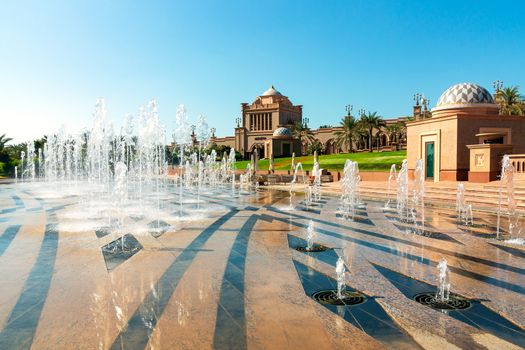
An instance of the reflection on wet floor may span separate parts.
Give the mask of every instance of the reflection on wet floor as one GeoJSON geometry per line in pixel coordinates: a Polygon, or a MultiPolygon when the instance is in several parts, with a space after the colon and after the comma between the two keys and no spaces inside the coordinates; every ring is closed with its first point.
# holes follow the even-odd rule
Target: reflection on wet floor
{"type": "Polygon", "coordinates": [[[109,243],[101,248],[108,271],[110,271],[114,269],[126,261],[137,253],[143,248],[139,241],[131,234],[128,233],[113,241],[109,243]]]}
{"type": "MultiPolygon", "coordinates": [[[[323,303],[322,305],[345,320],[386,345],[394,348],[409,349],[421,349],[411,337],[404,333],[375,300],[373,297],[366,296],[364,302],[354,305],[343,305],[339,306],[323,303]]],[[[332,290],[336,289],[336,281],[296,261],[293,262],[299,276],[306,295],[312,296],[317,292],[325,290],[332,290]]],[[[347,290],[351,292],[355,292],[355,290],[347,286],[347,290]]]]}
{"type": "MultiPolygon", "coordinates": [[[[445,311],[449,316],[466,323],[476,328],[484,330],[519,346],[525,346],[525,330],[519,327],[495,312],[483,305],[479,300],[474,299],[470,301],[470,306],[463,309],[445,311]]],[[[422,293],[435,293],[436,287],[409,277],[394,271],[385,268],[378,265],[373,265],[377,270],[404,294],[407,298],[412,299],[422,293]]]]}
{"type": "Polygon", "coordinates": [[[243,190],[232,193],[224,189],[198,193],[185,191],[182,211],[176,193],[151,213],[130,208],[125,218],[107,217],[105,209],[80,203],[77,196],[67,195],[44,198],[33,188],[23,189],[6,185],[0,195],[0,202],[7,204],[0,213],[0,272],[5,282],[0,288],[0,348],[98,348],[125,349],[174,348],[181,338],[186,348],[247,349],[265,343],[260,339],[273,339],[286,348],[286,334],[301,334],[303,349],[314,347],[309,337],[319,338],[330,348],[343,348],[360,333],[360,345],[371,339],[394,349],[423,348],[419,331],[460,347],[480,348],[470,335],[474,332],[496,336],[503,344],[525,346],[525,266],[525,249],[492,239],[495,228],[493,215],[477,213],[474,225],[462,225],[449,209],[429,208],[426,212],[424,234],[406,233],[410,224],[400,219],[394,211],[383,210],[384,203],[370,202],[357,209],[353,219],[347,221],[338,213],[339,199],[326,196],[306,207],[302,196],[297,194],[291,211],[288,192],[243,190]],[[470,308],[443,313],[432,309],[424,312],[413,306],[415,295],[436,291],[435,267],[442,257],[449,259],[453,293],[472,301],[470,308]],[[336,284],[333,275],[337,260],[347,244],[355,248],[344,253],[349,273],[356,278],[347,282],[348,294],[360,302],[338,306],[316,300],[331,299],[336,284]],[[454,334],[443,333],[431,326],[434,319],[454,319],[454,334]],[[306,251],[305,232],[311,219],[315,224],[314,250],[306,251]],[[304,332],[302,323],[307,321],[321,328],[318,333],[304,332]],[[336,333],[341,321],[355,333],[336,333]],[[293,310],[299,306],[304,313],[304,319],[296,320],[293,310]],[[410,324],[410,319],[427,318],[425,324],[410,324]],[[281,290],[280,295],[264,293],[268,290],[281,290]],[[282,303],[275,311],[276,297],[282,303]]]}

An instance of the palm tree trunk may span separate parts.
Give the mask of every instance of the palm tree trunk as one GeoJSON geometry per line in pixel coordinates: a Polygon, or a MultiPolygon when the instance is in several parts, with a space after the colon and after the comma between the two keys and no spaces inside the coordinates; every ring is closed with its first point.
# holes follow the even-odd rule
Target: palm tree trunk
{"type": "Polygon", "coordinates": [[[372,137],[372,131],[370,128],[369,133],[369,144],[368,146],[370,154],[372,151],[373,153],[372,137]]]}

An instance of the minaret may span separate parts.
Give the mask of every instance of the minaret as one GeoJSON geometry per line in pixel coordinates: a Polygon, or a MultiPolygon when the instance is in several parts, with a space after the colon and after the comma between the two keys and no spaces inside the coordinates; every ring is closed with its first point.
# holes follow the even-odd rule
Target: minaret
{"type": "Polygon", "coordinates": [[[422,96],[421,94],[417,93],[415,93],[413,98],[415,103],[413,107],[413,116],[415,120],[420,120],[421,118],[421,109],[420,100],[422,96]]]}

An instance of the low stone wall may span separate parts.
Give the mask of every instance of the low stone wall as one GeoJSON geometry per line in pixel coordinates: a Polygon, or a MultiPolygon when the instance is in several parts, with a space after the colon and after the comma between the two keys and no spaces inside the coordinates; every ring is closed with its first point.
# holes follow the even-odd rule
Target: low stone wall
{"type": "MultiPolygon", "coordinates": [[[[272,174],[277,176],[272,179],[276,179],[277,183],[286,183],[291,181],[293,174],[290,170],[276,170],[271,173],[266,170],[257,170],[257,175],[261,176],[266,179],[267,175],[272,174]]],[[[389,172],[367,171],[360,171],[361,181],[387,181],[389,176],[389,172]]],[[[343,171],[323,171],[322,182],[335,182],[340,181],[343,175],[343,171]]],[[[170,167],[167,174],[173,176],[178,174],[179,168],[170,167]]],[[[303,174],[313,181],[313,176],[311,175],[311,171],[305,170],[303,174]]],[[[238,169],[236,171],[236,175],[244,174],[246,170],[238,169]]]]}

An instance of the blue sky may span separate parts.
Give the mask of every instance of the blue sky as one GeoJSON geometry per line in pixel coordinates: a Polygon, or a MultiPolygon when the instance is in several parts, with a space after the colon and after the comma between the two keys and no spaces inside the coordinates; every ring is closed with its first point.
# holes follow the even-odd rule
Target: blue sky
{"type": "Polygon", "coordinates": [[[5,132],[19,142],[55,131],[64,123],[71,131],[90,125],[94,102],[99,95],[106,98],[109,115],[118,127],[126,112],[134,113],[151,98],[157,98],[161,118],[168,130],[172,130],[177,105],[184,102],[193,120],[203,112],[220,135],[230,135],[242,102],[250,102],[272,84],[295,103],[304,105],[304,115],[310,118],[312,128],[324,124],[337,124],[347,104],[377,112],[386,118],[410,114],[413,93],[422,92],[435,104],[441,92],[454,83],[468,81],[478,83],[492,90],[492,81],[499,79],[510,85],[524,85],[525,27],[523,1],[283,1],[83,1],[6,1],[0,4],[0,134],[5,132]]]}

